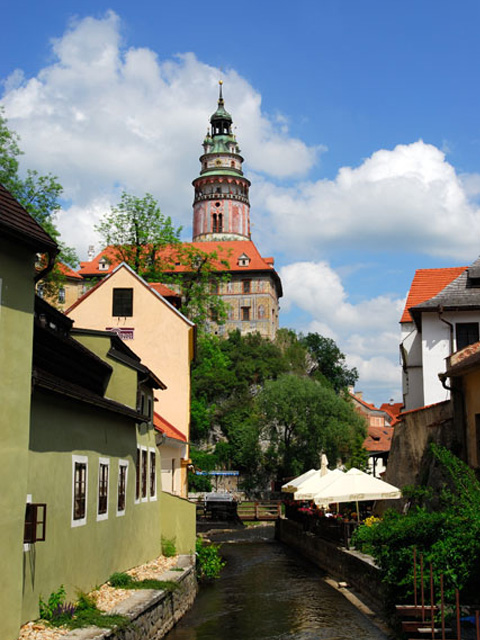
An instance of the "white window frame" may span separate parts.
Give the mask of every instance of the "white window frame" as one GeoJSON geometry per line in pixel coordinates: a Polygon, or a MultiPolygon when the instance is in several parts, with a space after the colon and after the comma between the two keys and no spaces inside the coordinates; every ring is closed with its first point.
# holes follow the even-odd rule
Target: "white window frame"
{"type": "Polygon", "coordinates": [[[88,504],[88,456],[72,454],[72,496],[71,519],[71,526],[74,527],[84,526],[87,522],[88,504]],[[83,518],[76,519],[74,518],[75,504],[75,466],[77,463],[86,465],[85,490],[85,514],[83,518]]]}
{"type": "Polygon", "coordinates": [[[102,521],[108,519],[109,506],[110,492],[110,481],[111,477],[110,470],[110,459],[106,458],[100,457],[98,461],[98,471],[97,494],[97,508],[96,517],[97,521],[102,521]],[[107,483],[107,508],[104,514],[99,514],[100,500],[100,471],[101,465],[106,465],[108,469],[107,476],[108,474],[107,483]]]}
{"type": "Polygon", "coordinates": [[[158,457],[158,449],[151,447],[148,450],[148,489],[149,497],[151,501],[156,501],[158,494],[158,467],[157,463],[158,457]],[[152,452],[155,456],[155,474],[154,493],[150,495],[150,487],[151,471],[152,473],[151,466],[151,456],[152,452]]]}
{"type": "Polygon", "coordinates": [[[141,445],[137,445],[136,451],[135,472],[135,485],[134,504],[141,504],[142,490],[141,467],[142,456],[141,455],[142,448],[141,445]],[[137,473],[138,475],[138,497],[137,494],[137,473]]]}
{"type": "Polygon", "coordinates": [[[149,461],[148,448],[142,445],[138,448],[140,448],[140,502],[144,503],[148,501],[149,493],[149,461]],[[144,451],[146,454],[146,462],[145,485],[145,495],[143,495],[143,455],[144,451]]]}
{"type": "Polygon", "coordinates": [[[126,510],[127,498],[128,474],[129,460],[119,459],[118,464],[117,482],[116,503],[116,513],[117,517],[125,515],[126,510]],[[121,467],[125,467],[125,507],[121,510],[119,510],[118,505],[119,491],[119,487],[120,471],[121,467]]]}

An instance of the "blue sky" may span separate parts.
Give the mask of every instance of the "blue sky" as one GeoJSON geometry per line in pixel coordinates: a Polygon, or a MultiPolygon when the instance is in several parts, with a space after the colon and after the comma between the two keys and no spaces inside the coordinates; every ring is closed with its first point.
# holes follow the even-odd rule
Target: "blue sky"
{"type": "Polygon", "coordinates": [[[370,401],[402,400],[398,361],[399,317],[415,268],[468,265],[479,253],[480,144],[478,2],[415,1],[271,1],[225,4],[125,2],[20,1],[4,8],[0,58],[1,99],[11,128],[20,133],[24,167],[54,172],[65,187],[65,204],[57,220],[65,241],[76,246],[83,259],[90,243],[99,248],[92,226],[124,190],[140,195],[150,191],[177,224],[184,224],[186,240],[190,237],[192,189],[208,119],[216,105],[218,79],[223,78],[226,106],[233,117],[251,186],[252,237],[264,255],[273,255],[285,288],[280,324],[302,331],[317,331],[334,338],[360,373],[359,388],[370,401]]]}

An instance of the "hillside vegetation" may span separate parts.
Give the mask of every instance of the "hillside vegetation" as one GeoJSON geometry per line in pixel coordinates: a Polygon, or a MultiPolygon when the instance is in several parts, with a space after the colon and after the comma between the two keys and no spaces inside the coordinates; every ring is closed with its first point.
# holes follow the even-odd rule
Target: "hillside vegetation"
{"type": "MultiPolygon", "coordinates": [[[[274,343],[254,333],[243,337],[237,330],[224,339],[209,335],[199,338],[197,358],[192,370],[192,458],[197,470],[232,469],[241,471],[245,490],[266,487],[271,479],[279,483],[312,467],[319,468],[321,452],[326,454],[332,466],[339,460],[348,465],[364,466],[366,460],[362,444],[365,437],[365,420],[355,412],[346,392],[348,386],[354,385],[358,377],[356,370],[346,367],[344,356],[333,341],[317,334],[299,335],[290,330],[280,329],[274,343]]],[[[205,478],[190,474],[190,489],[209,489],[205,478]]]]}

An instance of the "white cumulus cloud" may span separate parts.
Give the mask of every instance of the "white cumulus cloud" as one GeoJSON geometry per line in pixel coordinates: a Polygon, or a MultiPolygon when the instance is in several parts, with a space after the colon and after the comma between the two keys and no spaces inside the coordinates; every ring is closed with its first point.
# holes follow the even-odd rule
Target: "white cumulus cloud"
{"type": "Polygon", "coordinates": [[[416,251],[436,256],[446,256],[463,260],[477,255],[480,236],[480,208],[470,197],[478,188],[479,176],[458,176],[454,168],[446,159],[445,154],[436,147],[421,141],[399,145],[392,150],[378,150],[356,168],[344,167],[339,170],[336,179],[300,182],[293,186],[283,187],[264,180],[259,183],[257,199],[267,219],[261,223],[275,230],[273,242],[297,256],[315,255],[319,250],[328,251],[350,248],[361,248],[367,251],[416,251]]]}

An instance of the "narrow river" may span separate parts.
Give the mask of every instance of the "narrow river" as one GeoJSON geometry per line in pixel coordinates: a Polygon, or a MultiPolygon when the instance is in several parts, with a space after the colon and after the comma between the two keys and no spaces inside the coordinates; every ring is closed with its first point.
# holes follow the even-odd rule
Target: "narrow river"
{"type": "Polygon", "coordinates": [[[241,541],[222,543],[222,555],[228,561],[220,579],[209,585],[202,586],[194,606],[170,633],[166,636],[166,640],[313,640],[319,639],[344,640],[357,639],[385,640],[385,636],[347,600],[323,580],[324,574],[283,545],[273,540],[273,530],[269,529],[265,540],[265,531],[249,542],[241,541]]]}

